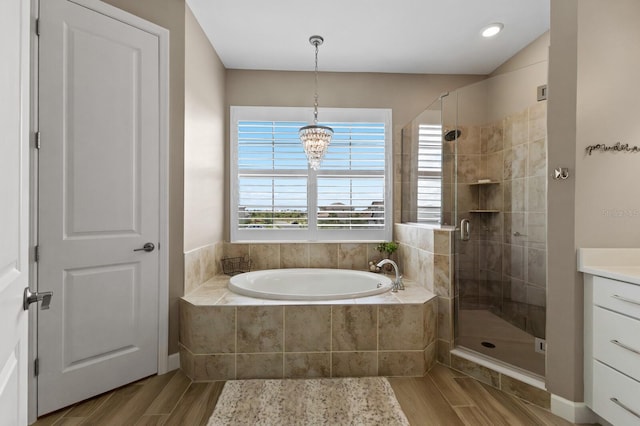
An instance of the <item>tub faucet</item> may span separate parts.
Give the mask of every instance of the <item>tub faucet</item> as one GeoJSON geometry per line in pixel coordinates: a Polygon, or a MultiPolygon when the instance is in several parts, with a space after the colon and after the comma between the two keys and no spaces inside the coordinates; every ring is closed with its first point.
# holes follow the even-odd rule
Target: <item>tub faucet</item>
{"type": "Polygon", "coordinates": [[[393,283],[392,292],[396,292],[399,290],[403,290],[405,289],[404,285],[402,281],[402,277],[399,273],[399,269],[397,265],[393,260],[387,259],[383,259],[375,266],[380,267],[386,264],[390,264],[393,266],[395,273],[395,280],[393,283]]]}

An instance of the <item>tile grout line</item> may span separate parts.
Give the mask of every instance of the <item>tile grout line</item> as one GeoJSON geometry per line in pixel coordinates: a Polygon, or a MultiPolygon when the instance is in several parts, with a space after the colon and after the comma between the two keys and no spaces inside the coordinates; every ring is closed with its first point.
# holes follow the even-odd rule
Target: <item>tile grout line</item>
{"type": "Polygon", "coordinates": [[[194,380],[190,379],[189,378],[190,381],[189,385],[185,387],[185,388],[180,396],[176,401],[176,402],[173,407],[166,416],[165,421],[169,419],[180,403],[183,399],[185,395],[193,384],[194,384],[194,380]]]}
{"type": "MultiPolygon", "coordinates": [[[[60,418],[59,418],[51,425],[54,426],[60,423],[61,420],[67,418],[65,419],[73,418],[71,417],[64,417],[78,404],[75,404],[70,407],[67,408],[60,418]]],[[[87,417],[81,417],[83,420],[87,417]]]]}
{"type": "Polygon", "coordinates": [[[379,371],[379,358],[380,346],[379,342],[380,336],[380,305],[376,305],[376,351],[375,349],[376,355],[376,376],[379,376],[380,372],[379,371]]]}
{"type": "Polygon", "coordinates": [[[237,379],[238,372],[237,370],[237,366],[238,360],[237,362],[238,354],[238,306],[234,307],[234,317],[235,321],[234,322],[235,327],[234,336],[234,379],[237,379]]]}
{"type": "Polygon", "coordinates": [[[282,325],[283,323],[282,332],[282,377],[284,380],[285,376],[285,369],[286,361],[285,363],[286,349],[286,314],[285,310],[286,308],[283,304],[282,309],[282,325]]]}
{"type": "MultiPolygon", "coordinates": [[[[115,393],[116,389],[109,391],[109,395],[102,403],[98,405],[91,411],[85,416],[83,417],[83,421],[89,418],[103,406],[112,398],[115,393]]],[[[79,404],[74,404],[57,422],[56,420],[56,424],[63,418],[68,418],[66,419],[73,418],[74,417],[65,417],[73,408],[75,406],[79,404]]],[[[100,395],[95,396],[99,398],[100,395]]]]}
{"type": "MultiPolygon", "coordinates": [[[[476,407],[476,406],[473,402],[470,404],[460,405],[456,405],[452,404],[441,389],[439,385],[438,384],[428,372],[425,376],[425,378],[428,378],[433,383],[440,393],[444,399],[452,408],[461,407],[476,407]]],[[[452,381],[455,382],[455,378],[452,377],[452,381]]],[[[472,401],[474,401],[470,398],[467,398],[472,401]]],[[[446,366],[445,366],[447,368],[451,368],[446,366]]],[[[461,391],[464,393],[464,390],[461,391]]],[[[466,393],[465,396],[467,396],[466,393]]]]}
{"type": "Polygon", "coordinates": [[[332,361],[333,359],[333,316],[334,306],[338,306],[336,305],[330,305],[330,311],[329,344],[329,378],[333,377],[332,361]]]}
{"type": "MultiPolygon", "coordinates": [[[[158,392],[151,402],[148,405],[145,410],[141,415],[141,417],[148,416],[153,416],[168,415],[165,413],[149,413],[149,410],[153,404],[159,397],[164,390],[169,384],[176,376],[178,373],[182,373],[182,371],[179,367],[179,369],[173,371],[173,372],[166,373],[164,374],[169,374],[173,373],[173,374],[169,380],[165,384],[158,392]]],[[[187,377],[186,375],[185,373],[185,377],[187,377]]]]}

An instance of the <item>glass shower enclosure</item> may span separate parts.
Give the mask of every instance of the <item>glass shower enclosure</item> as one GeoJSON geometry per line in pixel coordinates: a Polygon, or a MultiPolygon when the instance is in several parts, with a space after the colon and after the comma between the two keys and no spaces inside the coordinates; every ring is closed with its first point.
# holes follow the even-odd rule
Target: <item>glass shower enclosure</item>
{"type": "Polygon", "coordinates": [[[455,345],[537,376],[545,376],[546,278],[546,194],[547,172],[546,149],[546,100],[538,100],[537,87],[546,84],[547,62],[543,62],[496,76],[443,95],[420,117],[427,117],[425,127],[418,126],[423,120],[414,120],[412,127],[424,133],[424,142],[415,147],[406,146],[403,129],[403,158],[406,151],[413,149],[406,158],[419,158],[418,167],[406,167],[403,160],[403,222],[434,223],[456,226],[454,242],[455,280],[455,345]],[[426,159],[433,159],[434,151],[425,147],[427,132],[438,130],[440,170],[426,159]],[[414,178],[423,184],[405,186],[404,182],[414,178]],[[439,192],[437,202],[428,197],[435,192],[439,192]],[[440,123],[433,119],[435,111],[439,114],[440,123]]]}

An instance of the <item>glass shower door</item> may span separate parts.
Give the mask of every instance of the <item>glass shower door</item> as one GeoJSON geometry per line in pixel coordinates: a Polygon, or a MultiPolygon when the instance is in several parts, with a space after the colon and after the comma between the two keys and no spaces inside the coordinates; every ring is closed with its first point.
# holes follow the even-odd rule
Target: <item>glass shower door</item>
{"type": "Polygon", "coordinates": [[[455,346],[470,350],[541,376],[545,374],[545,355],[536,351],[545,335],[546,285],[544,281],[546,248],[546,207],[543,201],[546,197],[546,102],[512,102],[509,109],[497,104],[504,76],[499,76],[456,90],[443,99],[443,171],[443,211],[451,210],[452,221],[457,229],[454,240],[455,276],[455,346]]]}

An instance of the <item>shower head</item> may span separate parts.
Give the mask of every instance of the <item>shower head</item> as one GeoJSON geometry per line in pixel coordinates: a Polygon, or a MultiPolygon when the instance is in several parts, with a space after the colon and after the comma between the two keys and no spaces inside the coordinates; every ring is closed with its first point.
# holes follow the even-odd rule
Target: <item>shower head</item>
{"type": "Polygon", "coordinates": [[[444,135],[444,140],[449,142],[452,141],[453,141],[460,137],[461,133],[462,132],[458,129],[454,129],[456,130],[451,130],[446,132],[444,135]]]}

